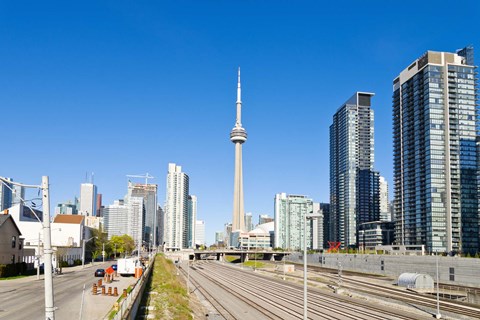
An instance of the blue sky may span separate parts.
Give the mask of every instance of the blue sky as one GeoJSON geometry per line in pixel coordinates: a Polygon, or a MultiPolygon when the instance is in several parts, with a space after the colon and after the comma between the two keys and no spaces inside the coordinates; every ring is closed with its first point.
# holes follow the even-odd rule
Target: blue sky
{"type": "Polygon", "coordinates": [[[52,189],[52,207],[77,195],[87,172],[95,172],[95,181],[107,205],[126,194],[127,174],[151,173],[159,187],[159,203],[164,204],[167,163],[176,162],[190,177],[190,193],[198,196],[198,218],[206,221],[207,243],[213,242],[215,232],[232,218],[234,146],[229,140],[229,133],[235,122],[236,74],[239,65],[242,71],[243,124],[250,136],[243,149],[245,211],[253,212],[256,223],[259,214],[273,215],[273,197],[277,193],[305,194],[320,202],[329,202],[329,148],[328,131],[334,112],[356,91],[375,92],[371,107],[375,110],[375,168],[392,183],[392,158],[391,107],[392,79],[427,50],[452,51],[470,44],[480,51],[480,1],[459,1],[282,1],[272,1],[0,1],[0,119],[2,135],[0,174],[25,183],[40,183],[42,175],[49,175],[52,189]]]}

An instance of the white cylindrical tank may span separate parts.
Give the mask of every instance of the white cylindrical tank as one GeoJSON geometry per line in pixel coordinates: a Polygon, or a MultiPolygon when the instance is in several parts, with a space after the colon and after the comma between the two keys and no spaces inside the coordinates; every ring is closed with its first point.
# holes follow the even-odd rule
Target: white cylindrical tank
{"type": "Polygon", "coordinates": [[[433,289],[434,287],[434,282],[433,278],[429,275],[428,274],[408,273],[403,273],[399,276],[398,281],[398,286],[400,286],[413,289],[433,289]]]}

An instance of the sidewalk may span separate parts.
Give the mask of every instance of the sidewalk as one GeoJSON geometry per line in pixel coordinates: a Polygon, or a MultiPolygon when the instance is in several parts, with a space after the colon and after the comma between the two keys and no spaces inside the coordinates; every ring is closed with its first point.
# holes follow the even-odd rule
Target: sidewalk
{"type": "Polygon", "coordinates": [[[108,293],[108,288],[111,287],[112,295],[114,291],[114,287],[116,287],[118,292],[118,296],[114,296],[102,295],[102,287],[97,287],[97,295],[94,295],[92,290],[93,282],[104,278],[95,278],[89,286],[85,288],[82,317],[80,319],[90,320],[91,319],[103,319],[108,313],[122,294],[124,289],[134,285],[138,280],[132,276],[130,277],[123,277],[119,275],[110,283],[101,283],[105,288],[105,292],[108,293]]]}

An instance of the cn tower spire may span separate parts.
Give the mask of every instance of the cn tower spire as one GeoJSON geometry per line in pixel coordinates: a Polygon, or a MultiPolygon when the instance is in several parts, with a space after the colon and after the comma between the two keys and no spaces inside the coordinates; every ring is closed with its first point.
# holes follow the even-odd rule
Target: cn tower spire
{"type": "Polygon", "coordinates": [[[240,127],[242,126],[241,121],[241,108],[242,104],[241,99],[241,89],[240,70],[240,66],[238,69],[238,75],[237,94],[237,102],[236,100],[237,107],[236,126],[236,127],[240,127]]]}
{"type": "Polygon", "coordinates": [[[235,162],[234,185],[233,212],[232,231],[245,231],[244,218],[244,207],[243,184],[242,145],[247,139],[247,134],[241,123],[241,106],[242,108],[241,96],[240,67],[238,70],[237,96],[236,107],[236,123],[230,134],[230,139],[235,145],[235,162]]]}

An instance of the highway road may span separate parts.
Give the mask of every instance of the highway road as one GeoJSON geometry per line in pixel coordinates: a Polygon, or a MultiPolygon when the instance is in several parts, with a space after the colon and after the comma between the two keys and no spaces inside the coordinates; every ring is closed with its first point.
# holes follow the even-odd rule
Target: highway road
{"type": "MultiPolygon", "coordinates": [[[[105,264],[97,263],[93,266],[89,265],[82,269],[81,265],[71,268],[63,268],[63,274],[59,275],[54,275],[54,305],[58,308],[55,313],[56,320],[69,319],[80,319],[80,312],[82,299],[82,295],[84,284],[86,285],[82,319],[89,320],[102,319],[112,307],[118,297],[98,296],[92,296],[92,284],[101,278],[94,278],[94,271],[98,268],[106,268],[115,262],[106,262],[105,264]]],[[[36,276],[18,279],[0,281],[0,319],[17,320],[30,319],[28,320],[45,319],[44,290],[43,274],[40,280],[36,280],[36,276]]],[[[112,285],[117,287],[120,295],[123,288],[137,280],[132,277],[126,278],[119,277],[112,285]]]]}
{"type": "MultiPolygon", "coordinates": [[[[192,291],[198,291],[210,305],[210,313],[212,317],[220,317],[226,319],[240,319],[245,320],[252,319],[303,319],[303,287],[301,283],[272,278],[250,269],[243,269],[213,261],[203,261],[194,264],[190,270],[190,279],[192,279],[192,291]]],[[[334,320],[353,319],[377,320],[396,319],[409,319],[413,320],[432,319],[431,315],[384,306],[369,302],[363,301],[327,291],[310,287],[308,298],[308,319],[330,319],[334,320]]],[[[186,264],[181,268],[185,270],[186,264]]]]}

